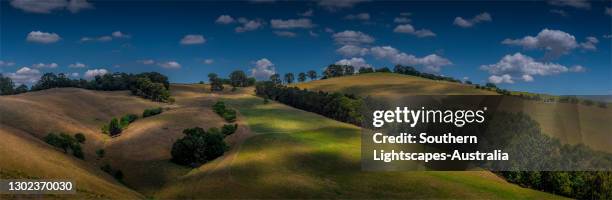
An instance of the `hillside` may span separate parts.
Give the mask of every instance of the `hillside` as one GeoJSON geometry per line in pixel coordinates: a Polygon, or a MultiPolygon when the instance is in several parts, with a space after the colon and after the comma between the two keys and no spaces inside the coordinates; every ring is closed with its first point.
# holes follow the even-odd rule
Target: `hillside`
{"type": "Polygon", "coordinates": [[[42,178],[73,177],[77,182],[81,198],[105,197],[119,199],[147,197],[165,199],[192,198],[430,198],[553,199],[560,197],[524,188],[506,182],[492,173],[483,171],[461,172],[361,172],[359,163],[360,151],[360,131],[357,127],[273,102],[263,105],[263,99],[253,96],[253,88],[243,88],[235,92],[210,93],[206,85],[192,85],[172,84],[171,91],[177,102],[171,105],[155,103],[130,95],[126,92],[103,92],[70,88],[54,89],[11,96],[0,97],[0,134],[4,139],[0,141],[0,170],[3,177],[38,177],[42,178]],[[238,122],[240,129],[226,139],[232,149],[220,158],[194,169],[180,166],[169,162],[172,143],[181,136],[184,128],[199,126],[204,128],[217,127],[223,124],[223,120],[210,110],[210,105],[222,98],[239,111],[238,122]],[[83,132],[87,137],[84,147],[86,152],[85,161],[64,154],[38,139],[50,131],[83,132]],[[112,117],[130,113],[141,113],[143,109],[161,105],[166,108],[162,114],[139,120],[131,124],[119,137],[111,138],[100,133],[99,127],[112,117]],[[107,162],[114,168],[123,170],[125,186],[100,170],[98,166],[107,162]],[[103,147],[107,152],[103,159],[97,160],[92,152],[103,147]]]}
{"type": "MultiPolygon", "coordinates": [[[[500,108],[511,111],[520,111],[526,113],[538,122],[545,133],[559,139],[564,143],[575,144],[583,143],[596,150],[604,151],[612,153],[612,149],[607,146],[607,141],[612,141],[612,136],[607,131],[612,129],[612,109],[593,106],[586,106],[581,104],[559,103],[549,103],[541,101],[533,101],[510,97],[501,102],[500,108]]],[[[498,95],[491,91],[477,89],[470,85],[440,81],[436,81],[412,76],[389,73],[372,73],[367,74],[341,77],[295,84],[295,86],[302,88],[332,92],[339,92],[356,95],[362,97],[371,97],[376,100],[386,102],[395,102],[403,96],[418,95],[498,95]]]]}

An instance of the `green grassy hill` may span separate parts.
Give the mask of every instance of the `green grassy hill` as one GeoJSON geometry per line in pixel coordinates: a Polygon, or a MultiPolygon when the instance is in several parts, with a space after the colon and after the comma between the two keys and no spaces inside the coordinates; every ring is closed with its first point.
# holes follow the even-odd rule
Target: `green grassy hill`
{"type": "MultiPolygon", "coordinates": [[[[585,144],[596,150],[612,153],[612,149],[607,146],[612,139],[612,135],[607,131],[612,130],[612,108],[602,108],[595,106],[587,106],[580,104],[563,103],[526,100],[513,97],[505,99],[500,108],[511,111],[521,111],[527,114],[539,123],[544,133],[559,139],[564,143],[573,144],[585,144]]],[[[390,73],[371,73],[367,74],[341,77],[296,84],[297,87],[332,92],[338,92],[352,94],[362,97],[371,97],[382,102],[394,102],[404,96],[419,95],[498,95],[495,92],[476,88],[470,85],[443,81],[437,81],[413,76],[390,73]]]]}

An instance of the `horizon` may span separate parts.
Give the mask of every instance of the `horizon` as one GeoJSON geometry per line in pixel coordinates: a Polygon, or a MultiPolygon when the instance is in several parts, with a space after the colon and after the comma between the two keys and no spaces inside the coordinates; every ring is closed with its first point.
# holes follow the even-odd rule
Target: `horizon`
{"type": "Polygon", "coordinates": [[[207,80],[207,73],[216,73],[226,78],[232,70],[242,70],[259,80],[265,80],[272,74],[297,73],[312,70],[321,73],[324,67],[334,63],[351,65],[355,67],[392,68],[397,64],[414,66],[420,71],[447,76],[481,85],[491,81],[504,89],[558,95],[612,95],[612,22],[612,8],[608,1],[577,1],[582,3],[564,4],[553,1],[515,2],[447,2],[443,5],[436,2],[411,1],[407,2],[386,1],[380,2],[346,1],[311,1],[289,2],[282,1],[250,2],[187,1],[171,2],[162,1],[154,2],[81,1],[75,4],[48,4],[43,6],[23,0],[0,1],[0,22],[3,28],[0,32],[0,73],[11,78],[17,83],[33,84],[44,72],[67,73],[73,78],[90,78],[95,75],[111,72],[135,73],[153,71],[167,75],[172,83],[194,83],[207,80]],[[522,14],[517,16],[515,10],[521,10],[522,14]]]}

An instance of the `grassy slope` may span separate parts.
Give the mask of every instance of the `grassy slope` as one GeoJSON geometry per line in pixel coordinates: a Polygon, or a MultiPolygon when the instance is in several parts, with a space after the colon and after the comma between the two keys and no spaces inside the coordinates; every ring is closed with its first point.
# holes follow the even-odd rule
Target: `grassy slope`
{"type": "Polygon", "coordinates": [[[426,198],[493,199],[549,199],[558,197],[545,193],[522,188],[508,183],[491,173],[478,171],[472,172],[364,172],[360,170],[360,131],[358,127],[328,119],[322,116],[296,109],[274,102],[264,105],[262,99],[248,94],[222,96],[233,107],[238,109],[243,116],[255,135],[246,141],[232,159],[219,159],[194,170],[168,185],[155,196],[163,199],[170,198],[329,198],[426,198]]]}
{"type": "MultiPolygon", "coordinates": [[[[564,103],[547,103],[540,101],[530,101],[510,98],[505,100],[501,108],[509,110],[525,112],[540,123],[543,132],[559,139],[565,143],[574,144],[583,143],[594,149],[612,153],[612,149],[607,146],[612,139],[612,134],[606,132],[612,129],[612,108],[605,109],[594,106],[588,106],[564,103]]],[[[435,81],[418,77],[389,73],[373,73],[361,75],[342,77],[296,84],[296,86],[313,90],[334,91],[353,94],[364,97],[370,96],[378,100],[392,102],[403,95],[439,95],[466,94],[497,95],[493,92],[477,89],[469,85],[440,81],[435,81]]]]}

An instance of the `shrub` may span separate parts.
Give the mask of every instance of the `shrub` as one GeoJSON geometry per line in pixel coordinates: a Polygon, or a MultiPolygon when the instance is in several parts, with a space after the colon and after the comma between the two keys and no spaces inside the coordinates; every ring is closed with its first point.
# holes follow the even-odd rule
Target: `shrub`
{"type": "Polygon", "coordinates": [[[108,127],[108,133],[112,136],[119,134],[122,132],[122,129],[118,119],[117,118],[113,118],[110,123],[108,127]]]}
{"type": "Polygon", "coordinates": [[[134,114],[128,114],[121,117],[121,119],[120,124],[122,129],[128,128],[127,127],[128,125],[133,122],[138,118],[138,116],[134,114]]]}
{"type": "Polygon", "coordinates": [[[197,166],[221,156],[228,148],[226,144],[223,140],[223,136],[220,134],[213,131],[206,132],[201,127],[196,127],[194,128],[186,129],[182,132],[186,135],[183,138],[179,139],[173,144],[171,152],[172,157],[172,161],[178,164],[183,165],[197,166]]]}
{"type": "Polygon", "coordinates": [[[114,178],[120,181],[123,181],[124,175],[121,170],[117,170],[113,175],[114,178]]]}
{"type": "Polygon", "coordinates": [[[163,112],[163,109],[160,107],[156,107],[158,108],[154,108],[146,109],[144,110],[142,116],[144,118],[152,116],[157,115],[163,112]]]}
{"type": "Polygon", "coordinates": [[[607,108],[607,103],[605,102],[598,102],[598,107],[603,108],[607,108]]]}
{"type": "Polygon", "coordinates": [[[96,154],[98,157],[99,158],[103,158],[105,155],[105,150],[103,149],[98,149],[97,151],[96,149],[96,154]]]}
{"type": "Polygon", "coordinates": [[[51,145],[61,149],[66,153],[67,153],[71,150],[73,156],[78,157],[76,158],[84,159],[84,157],[80,144],[76,141],[78,140],[74,138],[70,135],[64,133],[54,134],[56,133],[51,133],[46,136],[43,139],[45,142],[51,145]]]}
{"type": "Polygon", "coordinates": [[[221,133],[227,136],[228,135],[230,135],[234,133],[237,129],[238,125],[236,124],[227,124],[223,125],[223,126],[221,130],[221,133]]]}
{"type": "Polygon", "coordinates": [[[80,143],[84,143],[86,140],[85,136],[83,135],[85,134],[79,133],[78,133],[74,135],[74,138],[80,143]]]}
{"type": "Polygon", "coordinates": [[[226,107],[223,101],[219,101],[213,105],[213,111],[222,117],[228,122],[234,122],[236,119],[236,111],[232,109],[226,108],[226,107]]]}

